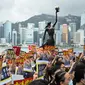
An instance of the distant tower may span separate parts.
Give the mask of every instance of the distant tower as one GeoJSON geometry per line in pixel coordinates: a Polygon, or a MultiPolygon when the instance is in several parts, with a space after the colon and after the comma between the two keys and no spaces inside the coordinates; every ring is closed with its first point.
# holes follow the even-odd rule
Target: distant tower
{"type": "Polygon", "coordinates": [[[73,39],[74,35],[74,34],[76,31],[76,23],[69,23],[70,29],[71,29],[70,33],[71,35],[71,39],[73,39]]]}
{"type": "Polygon", "coordinates": [[[19,28],[20,40],[20,44],[22,44],[22,28],[21,24],[19,24],[19,28]]]}
{"type": "Polygon", "coordinates": [[[17,45],[17,31],[16,33],[15,29],[13,29],[12,34],[12,45],[17,45]]]}
{"type": "Polygon", "coordinates": [[[11,36],[12,38],[11,34],[12,30],[12,25],[10,21],[6,21],[4,24],[4,38],[6,38],[7,43],[10,43],[11,41],[11,36]]]}
{"type": "Polygon", "coordinates": [[[3,23],[0,23],[0,38],[4,38],[4,30],[3,23]]]}
{"type": "MultiPolygon", "coordinates": [[[[42,39],[44,34],[45,28],[47,22],[46,21],[42,21],[38,23],[39,29],[39,44],[41,47],[42,43],[42,39]]],[[[46,36],[46,40],[47,38],[49,36],[46,36]]]]}
{"type": "Polygon", "coordinates": [[[34,43],[38,45],[39,45],[39,28],[34,28],[33,31],[34,29],[33,33],[34,39],[34,43]]]}
{"type": "Polygon", "coordinates": [[[82,27],[85,23],[85,11],[83,14],[82,12],[81,19],[81,25],[82,27]]]}
{"type": "Polygon", "coordinates": [[[62,33],[62,39],[63,43],[67,43],[68,45],[68,25],[67,24],[63,24],[62,33]]]}

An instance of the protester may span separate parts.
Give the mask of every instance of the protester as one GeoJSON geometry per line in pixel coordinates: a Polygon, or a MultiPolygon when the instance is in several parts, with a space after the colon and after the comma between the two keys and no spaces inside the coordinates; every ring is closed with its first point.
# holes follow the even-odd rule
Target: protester
{"type": "Polygon", "coordinates": [[[33,76],[33,81],[37,79],[38,77],[38,73],[36,71],[33,76]]]}
{"type": "Polygon", "coordinates": [[[33,77],[33,71],[31,63],[32,56],[28,57],[28,58],[24,63],[23,71],[24,77],[24,78],[28,78],[33,77]]]}
{"type": "Polygon", "coordinates": [[[70,79],[70,74],[66,72],[61,70],[57,70],[54,74],[53,78],[49,85],[69,85],[70,79]]]}
{"type": "Polygon", "coordinates": [[[80,61],[76,64],[74,77],[74,83],[73,81],[74,85],[85,85],[85,60],[82,60],[80,61]]]}
{"type": "Polygon", "coordinates": [[[68,55],[64,56],[64,62],[66,66],[69,65],[70,65],[70,59],[68,55]]]}
{"type": "Polygon", "coordinates": [[[65,55],[64,54],[60,55],[56,54],[55,51],[56,50],[51,50],[52,49],[48,50],[42,50],[39,52],[37,52],[36,50],[35,55],[30,55],[32,56],[28,55],[26,58],[26,56],[22,56],[23,59],[25,57],[24,61],[25,60],[22,64],[20,63],[16,63],[16,58],[14,58],[12,59],[12,63],[8,63],[8,61],[11,59],[9,58],[6,59],[6,57],[4,58],[4,62],[6,62],[8,66],[8,71],[9,71],[8,75],[13,74],[15,74],[16,72],[15,68],[17,67],[17,74],[15,75],[19,74],[17,75],[23,75],[24,79],[29,78],[33,78],[33,82],[29,84],[31,85],[35,85],[33,84],[39,85],[37,84],[46,85],[84,85],[85,83],[85,69],[84,71],[85,67],[85,62],[83,54],[81,54],[78,58],[78,60],[74,53],[72,53],[65,55]],[[49,62],[48,63],[45,69],[46,70],[42,70],[42,76],[43,76],[42,78],[43,80],[38,79],[42,77],[39,76],[39,72],[40,74],[41,70],[38,71],[37,59],[38,60],[42,62],[43,61],[49,62]],[[42,83],[42,81],[44,82],[48,82],[46,83],[42,83]],[[69,68],[68,69],[68,70],[65,69],[69,68]],[[68,66],[70,67],[67,67],[68,66]]]}
{"type": "Polygon", "coordinates": [[[29,85],[48,85],[48,83],[44,80],[39,79],[39,80],[32,81],[29,85]]]}

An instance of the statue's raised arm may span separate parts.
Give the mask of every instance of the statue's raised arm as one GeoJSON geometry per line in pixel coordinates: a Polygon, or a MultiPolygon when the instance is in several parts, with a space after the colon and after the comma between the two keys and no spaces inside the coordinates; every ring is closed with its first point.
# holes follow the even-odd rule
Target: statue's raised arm
{"type": "Polygon", "coordinates": [[[59,7],[57,7],[55,8],[56,12],[56,15],[55,22],[52,27],[54,28],[57,22],[57,14],[59,11],[59,7]]]}

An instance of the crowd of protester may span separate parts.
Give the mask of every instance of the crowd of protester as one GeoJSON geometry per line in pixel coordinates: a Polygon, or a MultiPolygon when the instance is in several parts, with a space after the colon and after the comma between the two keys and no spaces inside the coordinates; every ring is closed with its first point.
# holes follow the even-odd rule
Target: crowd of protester
{"type": "MultiPolygon", "coordinates": [[[[31,55],[24,61],[23,66],[22,64],[18,64],[16,63],[15,65],[15,58],[11,60],[13,61],[12,64],[8,65],[7,64],[8,68],[9,75],[14,74],[19,75],[23,75],[24,78],[29,78],[33,77],[33,81],[29,84],[32,85],[41,85],[39,84],[44,85],[85,85],[85,55],[84,57],[83,53],[79,53],[77,56],[75,52],[71,53],[67,54],[69,55],[65,55],[61,52],[58,52],[58,49],[54,49],[56,50],[50,50],[52,51],[48,52],[45,50],[42,51],[38,53],[39,52],[36,52],[31,55]],[[38,79],[38,73],[36,71],[36,60],[44,60],[49,62],[46,66],[44,70],[43,71],[43,79],[38,79]]],[[[5,54],[4,56],[6,57],[3,58],[3,62],[7,62],[6,63],[8,62],[8,57],[7,59],[5,54]]]]}
{"type": "Polygon", "coordinates": [[[38,84],[45,85],[85,85],[85,59],[83,53],[79,53],[77,56],[75,52],[71,53],[69,53],[69,54],[65,56],[61,53],[55,56],[53,55],[49,55],[49,54],[45,52],[46,53],[42,53],[40,58],[38,59],[45,60],[46,60],[50,62],[51,63],[48,63],[45,69],[45,72],[43,80],[39,79],[41,80],[37,80],[38,76],[38,74],[35,75],[34,73],[34,77],[33,75],[34,79],[32,83],[29,85],[35,85],[33,84],[40,85],[38,84]],[[55,60],[54,61],[54,62],[51,61],[55,60]],[[55,59],[53,58],[56,57],[55,59]]]}

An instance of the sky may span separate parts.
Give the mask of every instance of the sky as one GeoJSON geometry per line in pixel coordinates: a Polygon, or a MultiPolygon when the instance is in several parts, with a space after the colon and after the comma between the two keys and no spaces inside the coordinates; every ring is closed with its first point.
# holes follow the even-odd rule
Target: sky
{"type": "Polygon", "coordinates": [[[0,0],[0,22],[5,22],[6,20],[10,20],[11,22],[15,22],[22,21],[26,20],[35,15],[44,14],[56,15],[55,14],[55,7],[59,6],[60,10],[60,13],[59,11],[58,16],[64,16],[69,14],[76,15],[80,16],[84,11],[85,13],[85,0],[0,0]]]}

